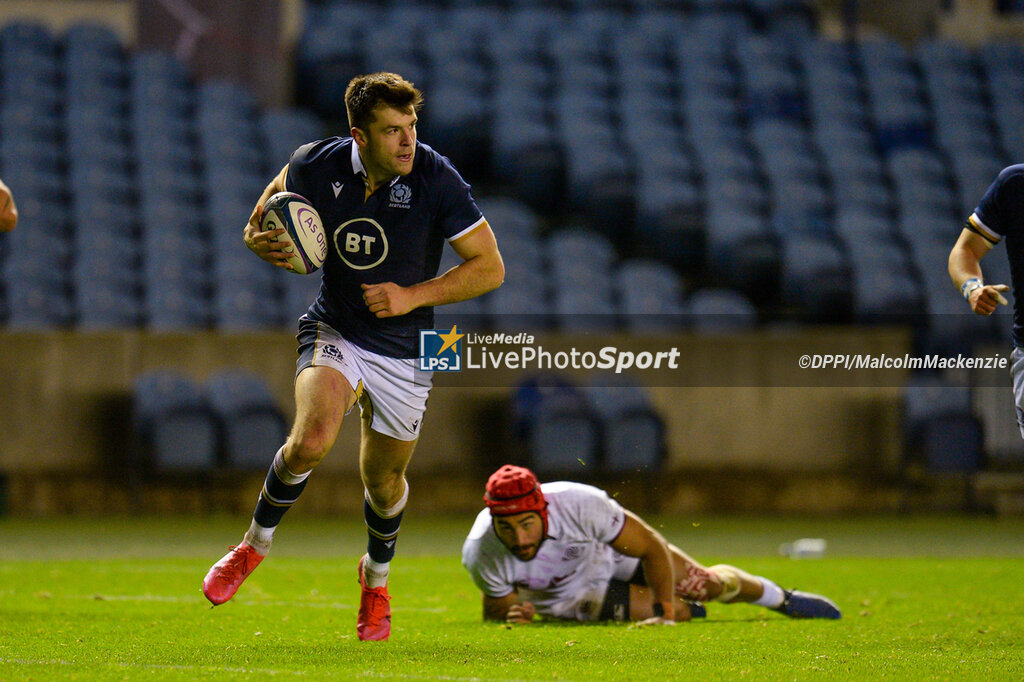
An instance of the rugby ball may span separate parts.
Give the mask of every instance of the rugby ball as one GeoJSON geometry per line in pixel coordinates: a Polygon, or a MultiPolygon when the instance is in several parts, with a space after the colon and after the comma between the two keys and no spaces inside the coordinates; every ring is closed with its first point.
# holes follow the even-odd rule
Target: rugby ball
{"type": "Polygon", "coordinates": [[[280,235],[293,244],[284,248],[285,252],[291,254],[287,260],[296,274],[307,274],[317,271],[323,264],[327,255],[328,242],[320,216],[314,207],[303,196],[290,192],[280,192],[271,196],[264,205],[261,226],[263,231],[285,228],[286,233],[280,235]]]}

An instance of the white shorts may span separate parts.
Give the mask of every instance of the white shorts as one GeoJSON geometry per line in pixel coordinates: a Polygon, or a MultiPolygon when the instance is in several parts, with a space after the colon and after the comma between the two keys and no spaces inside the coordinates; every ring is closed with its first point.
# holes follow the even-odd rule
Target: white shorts
{"type": "Polygon", "coordinates": [[[1022,438],[1024,438],[1024,350],[1015,346],[1011,353],[1011,368],[1012,380],[1018,425],[1021,431],[1022,438]]]}
{"type": "Polygon", "coordinates": [[[348,341],[329,325],[311,319],[304,315],[299,322],[297,375],[310,366],[326,366],[334,368],[342,374],[356,393],[363,418],[373,430],[403,441],[416,440],[420,431],[429,391],[432,385],[432,372],[418,370],[416,359],[393,358],[370,352],[348,341]]]}

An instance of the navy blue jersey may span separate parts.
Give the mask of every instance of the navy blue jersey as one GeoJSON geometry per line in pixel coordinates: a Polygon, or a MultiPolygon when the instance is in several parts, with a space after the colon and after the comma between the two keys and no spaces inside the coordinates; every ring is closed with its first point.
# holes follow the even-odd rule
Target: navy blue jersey
{"type": "Polygon", "coordinates": [[[1006,167],[987,190],[970,218],[968,227],[994,244],[1005,238],[1014,296],[1014,311],[1013,338],[1015,346],[1024,347],[1024,296],[1018,295],[1018,286],[1024,286],[1024,164],[1006,167]]]}
{"type": "Polygon", "coordinates": [[[307,314],[331,326],[351,342],[370,351],[390,357],[413,358],[419,355],[418,330],[433,327],[433,308],[419,308],[399,317],[378,318],[365,306],[361,285],[390,281],[406,287],[436,277],[445,242],[464,236],[486,223],[466,183],[447,159],[418,141],[411,173],[397,177],[366,198],[363,167],[354,139],[334,137],[303,145],[291,155],[286,180],[286,190],[303,195],[317,209],[328,236],[329,246],[319,295],[307,314]]]}

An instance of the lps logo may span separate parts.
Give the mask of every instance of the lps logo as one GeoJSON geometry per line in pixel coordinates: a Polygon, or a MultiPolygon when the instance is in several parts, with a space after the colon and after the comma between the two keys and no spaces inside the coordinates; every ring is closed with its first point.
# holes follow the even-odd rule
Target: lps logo
{"type": "Polygon", "coordinates": [[[420,330],[419,334],[420,342],[419,367],[420,371],[461,371],[461,338],[465,335],[457,331],[457,326],[453,325],[451,331],[439,330],[420,330]]]}

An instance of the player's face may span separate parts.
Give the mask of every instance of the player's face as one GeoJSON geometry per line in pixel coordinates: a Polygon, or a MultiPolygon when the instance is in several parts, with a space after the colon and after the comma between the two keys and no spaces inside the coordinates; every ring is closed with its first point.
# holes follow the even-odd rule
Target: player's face
{"type": "Polygon", "coordinates": [[[403,176],[411,172],[413,164],[417,134],[416,129],[417,117],[413,108],[403,111],[382,105],[374,110],[374,120],[363,133],[365,143],[363,159],[368,175],[372,177],[389,178],[396,175],[403,176]]]}
{"type": "Polygon", "coordinates": [[[493,521],[494,530],[500,541],[521,561],[530,561],[536,556],[543,538],[544,531],[542,519],[537,512],[526,512],[516,515],[495,517],[493,521]]]}

